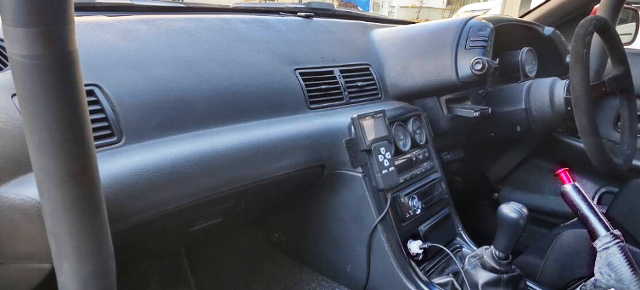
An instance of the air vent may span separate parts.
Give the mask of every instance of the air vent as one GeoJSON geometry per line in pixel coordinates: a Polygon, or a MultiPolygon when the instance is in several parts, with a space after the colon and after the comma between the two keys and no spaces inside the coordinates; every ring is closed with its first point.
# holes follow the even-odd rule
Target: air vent
{"type": "Polygon", "coordinates": [[[309,108],[319,108],[337,105],[344,103],[345,99],[340,82],[339,81],[335,69],[319,69],[317,70],[306,70],[297,72],[299,78],[303,86],[309,108]]]}
{"type": "Polygon", "coordinates": [[[0,72],[3,72],[8,70],[9,68],[9,61],[8,56],[5,45],[4,40],[5,39],[0,38],[0,72]]]}
{"type": "MultiPolygon", "coordinates": [[[[100,148],[115,144],[121,141],[121,133],[114,114],[101,90],[97,87],[93,86],[86,86],[85,88],[92,133],[95,147],[100,148]]],[[[11,96],[18,110],[19,108],[19,102],[18,98],[15,94],[11,96]]]]}
{"type": "Polygon", "coordinates": [[[105,106],[106,102],[100,90],[94,87],[86,87],[86,94],[90,120],[93,137],[96,148],[102,147],[117,143],[119,140],[119,134],[116,133],[112,119],[113,114],[109,108],[105,106]]]}
{"type": "Polygon", "coordinates": [[[377,81],[370,67],[366,66],[361,66],[359,67],[354,67],[339,69],[339,72],[345,85],[347,97],[350,102],[356,102],[381,99],[381,97],[377,81]]]}
{"type": "Polygon", "coordinates": [[[337,67],[297,70],[296,72],[304,91],[307,100],[307,104],[310,109],[316,109],[344,105],[359,102],[378,100],[382,98],[377,80],[373,71],[369,65],[350,65],[337,67]]]}

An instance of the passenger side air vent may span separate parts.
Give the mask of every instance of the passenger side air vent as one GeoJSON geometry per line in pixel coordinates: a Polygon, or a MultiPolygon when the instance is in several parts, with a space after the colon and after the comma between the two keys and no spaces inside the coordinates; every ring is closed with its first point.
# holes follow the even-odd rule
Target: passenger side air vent
{"type": "Polygon", "coordinates": [[[307,101],[307,106],[311,109],[317,109],[337,106],[360,102],[379,100],[382,98],[377,80],[375,74],[370,66],[366,65],[351,65],[337,67],[295,70],[301,84],[307,101]]]}
{"type": "Polygon", "coordinates": [[[98,148],[103,147],[117,143],[120,141],[119,131],[114,121],[115,117],[101,91],[96,87],[88,86],[86,89],[86,94],[91,126],[95,147],[98,148]]]}
{"type": "Polygon", "coordinates": [[[0,72],[3,72],[8,70],[9,68],[9,61],[7,51],[5,46],[4,39],[0,38],[0,72]]]}
{"type": "Polygon", "coordinates": [[[336,74],[335,69],[320,69],[316,70],[311,70],[297,71],[298,76],[302,84],[307,100],[307,104],[310,109],[319,108],[342,104],[345,100],[341,85],[336,74]]]}
{"type": "Polygon", "coordinates": [[[370,67],[366,66],[361,66],[359,67],[347,68],[339,69],[339,72],[345,85],[347,97],[350,102],[356,102],[381,99],[381,97],[377,81],[370,67]]]}
{"type": "MultiPolygon", "coordinates": [[[[92,86],[86,86],[85,89],[91,127],[95,148],[100,148],[119,143],[122,139],[121,133],[114,113],[102,92],[98,87],[92,86]]],[[[12,99],[19,110],[19,101],[17,95],[13,94],[12,99]]]]}

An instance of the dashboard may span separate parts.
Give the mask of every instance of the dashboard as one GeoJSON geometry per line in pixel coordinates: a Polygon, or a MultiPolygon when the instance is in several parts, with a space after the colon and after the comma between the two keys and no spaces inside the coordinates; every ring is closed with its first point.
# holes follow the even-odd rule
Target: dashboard
{"type": "MultiPolygon", "coordinates": [[[[83,76],[96,116],[104,116],[109,132],[94,130],[95,141],[109,133],[109,142],[96,143],[99,167],[112,233],[120,233],[167,219],[187,230],[207,222],[201,218],[213,208],[252,214],[239,205],[271,206],[261,200],[301,198],[312,187],[327,194],[347,187],[363,194],[377,191],[362,185],[368,170],[361,167],[364,157],[349,150],[344,141],[353,138],[352,117],[380,110],[388,114],[388,124],[362,123],[361,131],[372,140],[359,148],[368,148],[374,141],[387,140],[385,151],[373,157],[388,174],[391,166],[397,177],[390,185],[378,180],[379,190],[408,193],[398,197],[395,212],[403,236],[416,226],[413,217],[423,212],[419,205],[437,203],[446,197],[447,188],[434,144],[441,138],[468,130],[477,119],[463,117],[449,108],[482,106],[482,97],[487,87],[518,82],[520,76],[478,73],[477,58],[506,69],[506,54],[529,47],[535,57],[527,56],[529,77],[561,77],[567,74],[567,44],[556,29],[518,19],[500,17],[458,18],[404,26],[334,19],[242,14],[172,14],[100,13],[76,16],[76,31],[83,76]],[[291,185],[284,198],[279,181],[291,185]]],[[[39,197],[24,138],[11,71],[0,72],[0,165],[0,182],[0,206],[18,205],[0,210],[0,220],[10,220],[5,214],[23,218],[24,235],[39,235],[38,248],[48,248],[42,222],[31,213],[39,208],[39,197]]],[[[0,223],[0,237],[8,237],[12,225],[0,223]]],[[[1,245],[19,247],[15,240],[0,239],[1,245]]],[[[455,211],[446,202],[437,211],[455,211]]],[[[370,227],[369,220],[363,220],[362,228],[370,227]]],[[[47,259],[46,255],[32,260],[47,259]]],[[[371,206],[362,212],[372,212],[371,206]]]]}
{"type": "MultiPolygon", "coordinates": [[[[173,160],[165,148],[179,148],[182,156],[192,158],[209,154],[222,164],[233,163],[231,156],[252,154],[271,148],[279,149],[286,134],[298,139],[287,147],[303,146],[326,135],[340,136],[329,127],[339,123],[336,116],[365,110],[370,107],[385,108],[401,102],[421,107],[428,117],[435,135],[455,131],[467,122],[447,112],[448,95],[484,88],[489,80],[470,73],[470,60],[479,55],[490,56],[512,48],[530,46],[537,50],[540,75],[555,67],[566,67],[565,63],[554,64],[566,50],[557,31],[521,20],[497,18],[454,19],[404,26],[340,20],[241,15],[132,15],[117,17],[98,15],[77,17],[78,46],[86,86],[98,88],[120,134],[119,143],[98,149],[103,179],[109,185],[111,176],[121,181],[127,180],[126,167],[135,172],[144,172],[173,160]],[[314,67],[368,63],[377,78],[381,97],[377,101],[322,110],[309,110],[299,81],[294,72],[302,68],[314,67]],[[487,47],[467,49],[470,28],[479,26],[488,28],[491,36],[487,47]],[[528,37],[509,42],[509,47],[504,46],[512,31],[521,29],[535,31],[540,39],[546,39],[558,49],[542,50],[534,38],[528,37]],[[136,166],[119,161],[144,151],[155,152],[154,158],[139,157],[136,166]],[[263,128],[259,142],[252,140],[246,132],[254,132],[258,125],[263,128]],[[219,33],[205,33],[206,27],[221,27],[219,33]],[[318,137],[302,140],[300,136],[313,133],[318,137]],[[255,42],[272,49],[261,49],[251,44],[255,42]],[[212,135],[220,142],[205,143],[212,135]],[[298,43],[293,47],[283,47],[280,43],[298,43]],[[198,37],[183,33],[187,27],[198,37]],[[270,128],[279,132],[269,136],[270,128]],[[311,124],[323,124],[322,128],[316,128],[311,124]],[[301,123],[300,129],[289,126],[301,123]],[[289,130],[278,130],[283,125],[289,130]]],[[[21,119],[13,98],[14,92],[10,71],[0,72],[0,92],[8,97],[0,99],[3,125],[0,132],[12,141],[0,151],[2,164],[17,164],[0,170],[0,185],[31,172],[21,130],[21,119]]],[[[227,184],[210,188],[215,192],[322,163],[329,169],[349,169],[341,149],[329,146],[318,150],[312,157],[305,151],[298,164],[262,157],[264,171],[256,170],[253,177],[238,173],[227,178],[227,184]]],[[[157,191],[156,205],[144,210],[140,208],[123,210],[123,216],[113,215],[114,226],[152,215],[161,209],[193,201],[203,196],[198,190],[179,195],[145,187],[153,183],[141,180],[130,190],[114,185],[106,188],[106,195],[115,197],[108,204],[129,207],[125,201],[149,191],[157,191]]],[[[208,165],[203,164],[191,169],[197,172],[216,170],[208,165]]],[[[396,147],[401,150],[410,148],[415,139],[405,138],[407,143],[396,147]]],[[[153,178],[173,174],[168,171],[153,171],[153,178]]],[[[182,179],[166,176],[177,183],[195,178],[186,176],[182,179]]],[[[475,97],[470,94],[455,102],[470,102],[475,97]]],[[[412,124],[397,125],[399,131],[412,124]]]]}

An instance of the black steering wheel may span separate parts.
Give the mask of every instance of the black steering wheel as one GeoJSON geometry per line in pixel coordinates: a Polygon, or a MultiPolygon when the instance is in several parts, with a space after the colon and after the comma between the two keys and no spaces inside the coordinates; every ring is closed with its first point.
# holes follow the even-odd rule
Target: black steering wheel
{"type": "Polygon", "coordinates": [[[636,150],[637,112],[635,92],[629,64],[625,50],[617,32],[608,20],[600,16],[593,15],[588,17],[581,21],[577,27],[571,44],[570,63],[570,90],[576,125],[587,154],[595,166],[604,172],[615,173],[625,172],[631,166],[636,150]],[[621,134],[618,142],[613,141],[602,138],[597,123],[597,98],[610,98],[617,97],[619,101],[621,134]],[[601,81],[592,84],[590,80],[590,50],[594,33],[598,34],[602,40],[610,57],[613,73],[601,81]]]}

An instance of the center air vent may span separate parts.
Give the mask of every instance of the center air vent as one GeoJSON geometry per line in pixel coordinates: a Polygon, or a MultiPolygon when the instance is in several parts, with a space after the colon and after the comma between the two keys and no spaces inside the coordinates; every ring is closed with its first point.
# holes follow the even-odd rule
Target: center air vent
{"type": "MultiPolygon", "coordinates": [[[[93,139],[95,147],[98,148],[104,147],[115,144],[121,141],[121,134],[114,114],[101,90],[97,87],[93,86],[86,86],[85,89],[93,139]]],[[[11,97],[17,107],[19,110],[18,98],[15,94],[11,97]]]]}
{"type": "Polygon", "coordinates": [[[351,102],[362,101],[373,99],[379,99],[381,97],[376,79],[370,67],[366,66],[356,67],[339,69],[339,72],[345,85],[348,98],[351,102]]]}
{"type": "Polygon", "coordinates": [[[336,67],[312,69],[305,69],[297,70],[296,73],[303,88],[307,103],[307,106],[311,109],[316,109],[344,105],[359,102],[378,100],[382,98],[377,80],[373,71],[369,65],[350,65],[336,67]]]}
{"type": "Polygon", "coordinates": [[[320,69],[318,70],[306,70],[297,72],[300,79],[303,85],[307,99],[307,103],[310,108],[319,108],[333,105],[337,105],[345,102],[345,98],[343,93],[341,84],[338,79],[335,69],[320,69]]]}

